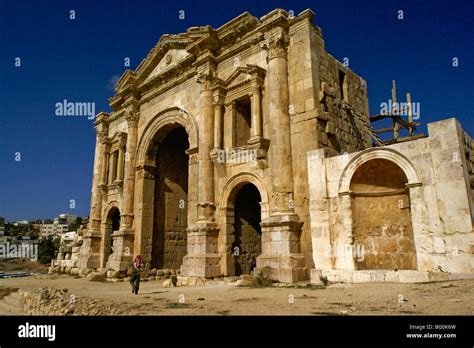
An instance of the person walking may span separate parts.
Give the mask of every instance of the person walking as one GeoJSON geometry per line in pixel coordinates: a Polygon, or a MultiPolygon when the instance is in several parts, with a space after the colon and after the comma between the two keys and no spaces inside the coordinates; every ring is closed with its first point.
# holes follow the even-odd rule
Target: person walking
{"type": "Polygon", "coordinates": [[[130,283],[132,287],[132,295],[133,293],[137,295],[139,290],[140,276],[140,274],[142,266],[142,260],[141,255],[137,255],[134,262],[130,264],[132,272],[131,273],[130,283]]]}

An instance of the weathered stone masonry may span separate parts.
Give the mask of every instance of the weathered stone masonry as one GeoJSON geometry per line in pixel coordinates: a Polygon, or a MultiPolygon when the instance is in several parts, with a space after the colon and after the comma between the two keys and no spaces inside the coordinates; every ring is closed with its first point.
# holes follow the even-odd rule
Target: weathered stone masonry
{"type": "Polygon", "coordinates": [[[313,22],[314,12],[307,10],[292,18],[283,10],[277,9],[259,19],[245,13],[216,29],[209,27],[193,27],[178,35],[164,35],[134,71],[127,70],[118,81],[115,94],[109,101],[114,112],[98,114],[95,124],[97,133],[89,229],[83,233],[79,254],[54,264],[76,270],[102,269],[112,278],[125,276],[128,262],[140,253],[148,268],[179,269],[182,275],[197,277],[215,277],[248,273],[251,255],[257,258],[257,272],[263,271],[272,279],[284,282],[295,282],[310,278],[315,283],[325,276],[332,280],[353,281],[386,281],[425,280],[433,269],[447,273],[473,274],[472,191],[472,141],[453,120],[431,124],[429,138],[372,149],[366,82],[325,51],[321,30],[313,22]],[[331,252],[338,247],[354,250],[359,247],[369,252],[364,259],[331,252]],[[241,153],[252,153],[248,160],[231,160],[241,153]],[[459,160],[452,171],[451,153],[458,153],[459,160]],[[457,254],[450,258],[448,250],[456,250],[457,254]]]}

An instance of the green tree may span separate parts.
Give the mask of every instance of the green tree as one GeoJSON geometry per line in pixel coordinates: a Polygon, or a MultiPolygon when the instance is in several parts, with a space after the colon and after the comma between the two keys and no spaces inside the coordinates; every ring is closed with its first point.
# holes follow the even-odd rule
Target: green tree
{"type": "Polygon", "coordinates": [[[53,240],[52,236],[47,237],[49,238],[45,238],[41,239],[38,245],[38,261],[42,264],[47,264],[51,263],[51,260],[55,257],[56,251],[59,247],[59,243],[54,240],[53,240]]]}

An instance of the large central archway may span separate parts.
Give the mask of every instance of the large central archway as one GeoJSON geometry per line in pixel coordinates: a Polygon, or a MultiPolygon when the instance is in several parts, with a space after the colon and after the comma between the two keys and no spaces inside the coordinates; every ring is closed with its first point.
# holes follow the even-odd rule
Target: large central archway
{"type": "MultiPolygon", "coordinates": [[[[168,134],[172,139],[177,133],[170,133],[177,128],[181,128],[179,137],[185,143],[190,142],[185,154],[189,154],[189,159],[186,163],[187,168],[184,168],[184,159],[180,159],[181,169],[188,173],[186,195],[188,200],[184,202],[184,212],[188,211],[186,224],[192,223],[197,213],[196,205],[197,201],[198,173],[197,148],[198,132],[197,125],[193,116],[183,109],[172,107],[157,114],[151,118],[145,127],[138,143],[136,153],[136,164],[135,199],[134,216],[135,232],[134,249],[136,254],[141,254],[145,264],[152,264],[152,251],[154,254],[153,263],[159,266],[159,254],[165,252],[159,249],[158,244],[161,237],[162,244],[162,249],[166,250],[164,231],[165,227],[161,223],[161,236],[158,232],[159,223],[155,219],[159,214],[163,215],[163,208],[160,213],[158,208],[159,196],[155,190],[155,181],[158,182],[163,176],[159,169],[158,151],[161,145],[165,144],[168,134]]],[[[180,250],[184,250],[187,240],[179,241],[180,250]]],[[[184,225],[183,219],[178,218],[179,224],[184,225]]],[[[183,155],[184,145],[179,152],[183,155]]],[[[164,153],[165,145],[160,153],[164,153]]],[[[183,187],[181,180],[179,186],[183,187]]],[[[172,163],[176,158],[171,158],[172,163]]]]}
{"type": "Polygon", "coordinates": [[[188,178],[188,156],[186,152],[189,147],[188,137],[184,127],[178,127],[169,131],[159,143],[157,149],[155,163],[156,167],[155,176],[153,223],[151,267],[159,269],[179,269],[182,263],[182,259],[186,255],[187,235],[188,178]]]}

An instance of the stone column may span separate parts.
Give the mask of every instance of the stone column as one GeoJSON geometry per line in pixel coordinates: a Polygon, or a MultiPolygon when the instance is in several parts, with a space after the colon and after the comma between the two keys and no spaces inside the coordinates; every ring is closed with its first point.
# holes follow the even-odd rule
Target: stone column
{"type": "Polygon", "coordinates": [[[211,277],[220,275],[219,258],[217,247],[218,229],[215,222],[214,185],[214,165],[211,156],[211,150],[213,149],[215,109],[213,103],[213,95],[212,91],[213,77],[212,71],[199,75],[198,82],[201,86],[200,99],[200,110],[199,147],[198,151],[199,161],[198,208],[198,217],[196,223],[188,224],[188,232],[187,255],[183,258],[182,273],[188,276],[211,277]]]}
{"type": "Polygon", "coordinates": [[[96,141],[94,163],[92,186],[91,204],[89,225],[89,229],[83,234],[83,244],[79,253],[76,266],[82,269],[88,268],[93,269],[100,267],[100,244],[101,236],[100,232],[102,216],[102,204],[103,196],[102,191],[103,177],[102,175],[107,166],[107,158],[103,155],[107,152],[108,140],[108,119],[109,115],[106,113],[100,113],[96,119],[96,141]]]}
{"type": "Polygon", "coordinates": [[[271,133],[270,144],[271,150],[272,200],[272,209],[270,217],[262,221],[262,253],[257,259],[257,272],[265,268],[268,276],[272,279],[291,283],[306,279],[308,275],[306,270],[304,257],[300,252],[301,223],[298,216],[294,213],[293,202],[293,193],[294,189],[291,150],[291,140],[289,107],[289,96],[287,62],[287,52],[288,38],[284,28],[277,28],[268,35],[267,43],[262,47],[267,51],[268,70],[267,74],[268,82],[269,109],[271,133]]]}
{"type": "Polygon", "coordinates": [[[222,127],[223,123],[222,124],[223,118],[223,107],[224,105],[222,100],[217,100],[215,104],[215,110],[214,131],[214,148],[217,149],[222,149],[223,147],[222,127]]]}
{"type": "Polygon", "coordinates": [[[252,123],[251,130],[252,128],[252,137],[262,137],[262,121],[261,98],[261,90],[260,86],[256,86],[250,97],[251,97],[252,115],[251,123],[252,123]]]}
{"type": "Polygon", "coordinates": [[[271,116],[271,147],[273,203],[273,211],[280,213],[289,213],[294,211],[290,201],[292,199],[294,186],[293,181],[293,176],[291,152],[291,139],[289,109],[289,95],[287,65],[287,36],[285,32],[280,31],[272,35],[268,41],[267,46],[268,58],[268,73],[269,113],[271,116]]]}
{"type": "Polygon", "coordinates": [[[90,230],[100,232],[101,213],[102,201],[102,191],[101,189],[102,179],[101,175],[103,171],[103,168],[107,168],[107,163],[103,160],[107,159],[103,156],[107,149],[108,131],[106,130],[97,131],[95,151],[94,167],[91,202],[90,219],[90,230]]]}
{"type": "Polygon", "coordinates": [[[107,173],[109,157],[109,153],[105,146],[102,153],[103,158],[102,161],[103,163],[101,171],[101,185],[107,185],[107,173]]]}
{"type": "Polygon", "coordinates": [[[127,161],[125,161],[125,166],[122,196],[120,230],[113,233],[113,252],[106,266],[116,272],[110,275],[111,277],[124,276],[128,266],[128,262],[132,260],[133,256],[133,242],[134,238],[133,221],[134,195],[135,173],[135,157],[138,133],[138,123],[139,115],[136,111],[129,110],[126,114],[126,119],[128,127],[127,142],[126,140],[127,161]]]}
{"type": "Polygon", "coordinates": [[[114,180],[113,174],[115,170],[114,167],[115,166],[114,161],[114,155],[113,153],[109,153],[108,160],[109,158],[108,167],[108,184],[111,185],[113,184],[114,180]]]}
{"type": "Polygon", "coordinates": [[[116,182],[119,182],[123,181],[124,169],[124,157],[125,147],[124,145],[120,145],[118,155],[118,166],[117,173],[116,182]]]}
{"type": "Polygon", "coordinates": [[[130,111],[127,116],[128,134],[126,143],[127,161],[125,161],[124,183],[123,194],[123,201],[121,216],[122,216],[121,223],[121,230],[131,229],[133,220],[134,194],[135,172],[135,157],[138,138],[138,124],[139,114],[136,112],[130,111]]]}
{"type": "Polygon", "coordinates": [[[214,171],[213,162],[210,153],[213,148],[214,118],[214,114],[213,95],[211,90],[213,77],[212,74],[202,74],[198,80],[201,85],[200,100],[200,120],[199,147],[199,164],[198,209],[198,221],[212,221],[214,218],[214,171]]]}

